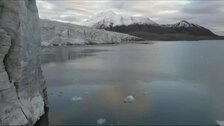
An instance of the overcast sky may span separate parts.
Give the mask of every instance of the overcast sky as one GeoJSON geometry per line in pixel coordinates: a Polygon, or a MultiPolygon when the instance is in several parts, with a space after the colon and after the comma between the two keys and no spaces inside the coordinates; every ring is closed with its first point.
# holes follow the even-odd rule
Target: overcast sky
{"type": "Polygon", "coordinates": [[[181,20],[186,20],[206,27],[210,29],[214,32],[220,35],[224,35],[224,0],[37,0],[37,3],[39,10],[40,17],[46,19],[50,19],[69,22],[79,24],[100,12],[107,11],[111,10],[119,13],[124,14],[136,16],[147,16],[158,23],[161,24],[175,23],[181,20]]]}

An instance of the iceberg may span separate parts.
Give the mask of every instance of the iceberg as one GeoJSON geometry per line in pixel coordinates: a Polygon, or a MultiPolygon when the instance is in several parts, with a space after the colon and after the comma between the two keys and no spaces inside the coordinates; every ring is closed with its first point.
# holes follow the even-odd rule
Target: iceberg
{"type": "Polygon", "coordinates": [[[97,125],[101,125],[105,124],[106,120],[107,119],[101,118],[100,117],[97,121],[97,125]]]}
{"type": "Polygon", "coordinates": [[[124,103],[132,103],[136,101],[136,99],[132,96],[128,96],[124,99],[124,103]]]}

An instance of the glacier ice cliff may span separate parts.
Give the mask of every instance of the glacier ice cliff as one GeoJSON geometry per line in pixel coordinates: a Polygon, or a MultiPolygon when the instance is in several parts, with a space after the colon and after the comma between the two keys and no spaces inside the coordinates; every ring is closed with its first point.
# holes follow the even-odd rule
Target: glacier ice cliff
{"type": "Polygon", "coordinates": [[[44,113],[44,106],[47,105],[47,98],[46,87],[44,79],[42,73],[40,65],[41,65],[40,57],[41,45],[41,41],[39,19],[38,12],[35,0],[0,0],[0,125],[33,125],[44,113]]]}
{"type": "Polygon", "coordinates": [[[114,44],[123,42],[136,41],[142,40],[140,38],[126,34],[119,33],[107,31],[105,30],[101,30],[94,28],[72,24],[42,19],[41,22],[42,44],[43,46],[56,45],[74,45],[79,44],[77,45],[92,44],[108,44],[106,43],[114,44]]]}

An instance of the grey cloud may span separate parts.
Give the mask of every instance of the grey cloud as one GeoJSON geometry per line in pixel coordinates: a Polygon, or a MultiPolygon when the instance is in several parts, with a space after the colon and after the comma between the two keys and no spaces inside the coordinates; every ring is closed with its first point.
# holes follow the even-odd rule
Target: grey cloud
{"type": "Polygon", "coordinates": [[[61,20],[63,21],[74,22],[80,21],[79,18],[78,18],[75,16],[62,16],[64,17],[58,16],[54,16],[56,17],[52,17],[52,19],[61,20]]]}
{"type": "Polygon", "coordinates": [[[206,27],[210,29],[214,32],[220,35],[224,35],[224,20],[223,11],[224,3],[222,0],[206,1],[195,1],[191,0],[193,1],[189,4],[185,6],[180,10],[182,14],[181,13],[182,17],[187,17],[185,16],[193,17],[190,19],[189,20],[193,22],[201,25],[206,27]]]}
{"type": "Polygon", "coordinates": [[[110,0],[109,2],[108,0],[107,6],[111,8],[120,9],[131,9],[131,7],[135,5],[136,2],[137,4],[137,1],[132,1],[134,0],[130,1],[125,0],[127,1],[124,0],[122,1],[123,0],[119,1],[115,0],[110,0]]]}
{"type": "Polygon", "coordinates": [[[192,1],[192,2],[183,8],[182,11],[186,13],[195,14],[208,14],[221,13],[222,11],[223,5],[224,7],[224,2],[222,1],[192,1]]]}
{"type": "Polygon", "coordinates": [[[61,20],[64,21],[81,24],[83,20],[87,19],[92,16],[99,12],[110,10],[115,10],[123,13],[132,15],[137,14],[142,14],[156,20],[154,20],[161,24],[175,23],[181,20],[187,20],[194,23],[207,27],[219,34],[224,34],[224,30],[222,30],[224,27],[224,16],[222,16],[224,12],[224,2],[221,0],[204,1],[200,0],[184,0],[189,2],[183,5],[182,0],[140,0],[98,0],[97,1],[91,0],[63,0],[65,1],[59,0],[36,0],[39,1],[43,1],[38,6],[40,14],[42,18],[61,20]],[[170,13],[166,14],[160,12],[170,11],[177,10],[177,13],[170,13]]]}

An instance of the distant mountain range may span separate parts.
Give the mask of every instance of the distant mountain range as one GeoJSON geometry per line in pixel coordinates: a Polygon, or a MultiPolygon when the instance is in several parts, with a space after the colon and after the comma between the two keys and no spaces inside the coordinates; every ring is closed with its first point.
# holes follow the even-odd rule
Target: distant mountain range
{"type": "Polygon", "coordinates": [[[166,41],[173,40],[204,40],[213,39],[215,40],[220,39],[224,39],[224,37],[219,36],[213,33],[213,32],[206,28],[196,24],[190,23],[184,20],[179,22],[175,24],[164,25],[160,25],[157,23],[151,20],[150,18],[141,16],[124,16],[111,11],[107,12],[101,13],[91,19],[85,23],[86,26],[93,27],[99,29],[104,29],[109,31],[113,31],[122,33],[126,33],[135,36],[142,38],[146,40],[162,40],[166,41]]]}

